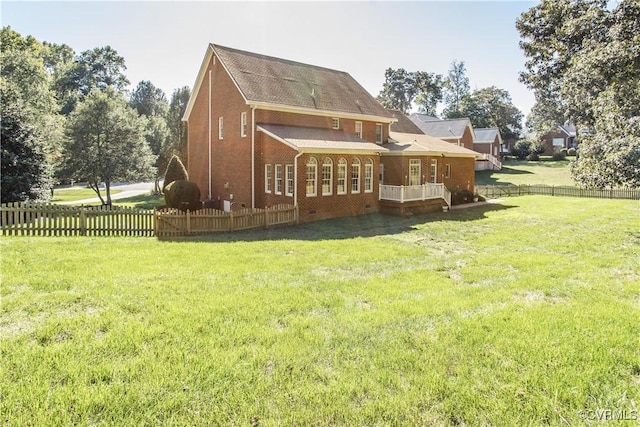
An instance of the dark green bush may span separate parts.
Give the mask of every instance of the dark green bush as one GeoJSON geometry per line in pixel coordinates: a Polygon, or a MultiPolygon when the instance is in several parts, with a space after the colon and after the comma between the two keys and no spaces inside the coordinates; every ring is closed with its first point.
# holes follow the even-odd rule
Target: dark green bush
{"type": "Polygon", "coordinates": [[[164,192],[165,200],[167,207],[179,209],[184,211],[188,210],[193,211],[200,209],[202,206],[200,199],[201,193],[196,183],[191,181],[181,180],[177,180],[170,183],[165,187],[164,192]]]}
{"type": "Polygon", "coordinates": [[[186,169],[178,156],[173,155],[168,164],[164,180],[162,191],[164,193],[167,186],[171,183],[178,180],[188,180],[188,173],[186,169]]]}
{"type": "Polygon", "coordinates": [[[562,150],[554,152],[553,156],[553,160],[559,161],[567,159],[566,158],[566,149],[562,149],[565,151],[562,151],[562,150]]]}
{"type": "Polygon", "coordinates": [[[451,201],[452,205],[458,205],[473,202],[475,196],[474,196],[473,192],[456,187],[451,190],[451,201]]]}

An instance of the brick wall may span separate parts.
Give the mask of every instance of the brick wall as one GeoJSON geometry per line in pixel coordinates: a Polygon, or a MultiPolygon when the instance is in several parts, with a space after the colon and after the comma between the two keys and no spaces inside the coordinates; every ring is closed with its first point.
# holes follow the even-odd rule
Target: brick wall
{"type": "Polygon", "coordinates": [[[409,165],[410,159],[420,159],[420,183],[433,182],[431,175],[431,161],[436,160],[436,183],[444,183],[447,188],[451,189],[455,187],[459,187],[463,189],[473,190],[475,181],[475,158],[431,156],[389,156],[381,155],[381,161],[384,165],[384,184],[391,185],[409,185],[409,165]],[[446,176],[446,165],[449,165],[450,169],[449,177],[446,176]]]}

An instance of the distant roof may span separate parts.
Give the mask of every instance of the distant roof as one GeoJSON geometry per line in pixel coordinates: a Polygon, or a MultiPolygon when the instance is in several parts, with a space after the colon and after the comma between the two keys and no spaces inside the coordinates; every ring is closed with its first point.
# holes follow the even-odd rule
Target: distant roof
{"type": "Polygon", "coordinates": [[[264,132],[270,136],[280,141],[301,152],[325,152],[329,153],[358,151],[374,153],[379,152],[385,152],[388,150],[380,145],[368,142],[356,136],[337,130],[321,128],[300,127],[265,124],[258,124],[258,130],[264,132]]]}
{"type": "MultiPolygon", "coordinates": [[[[364,89],[355,79],[345,72],[239,50],[214,44],[210,44],[199,72],[193,92],[194,99],[203,80],[211,55],[215,54],[229,74],[248,104],[262,104],[268,106],[282,106],[327,112],[345,113],[383,118],[383,122],[390,123],[392,118],[375,98],[364,89]]],[[[185,119],[189,116],[192,107],[186,106],[185,119]]]]}
{"type": "Polygon", "coordinates": [[[576,129],[574,124],[570,123],[562,125],[559,126],[561,130],[567,134],[567,136],[572,137],[576,137],[577,135],[576,129]]]}
{"type": "Polygon", "coordinates": [[[493,143],[497,136],[501,143],[501,137],[498,128],[475,128],[474,131],[474,138],[473,143],[493,143]]]}
{"type": "Polygon", "coordinates": [[[421,134],[414,134],[394,132],[390,132],[390,142],[384,146],[388,148],[390,153],[426,154],[439,155],[443,154],[454,157],[482,157],[480,153],[468,149],[432,136],[421,134]]]}
{"type": "Polygon", "coordinates": [[[463,135],[467,126],[473,132],[469,118],[447,119],[445,120],[430,116],[414,113],[409,116],[410,120],[425,134],[441,138],[451,139],[452,138],[461,138],[463,135]]]}
{"type": "Polygon", "coordinates": [[[398,110],[387,109],[387,112],[393,116],[393,117],[399,121],[391,124],[390,130],[395,132],[417,134],[424,134],[420,129],[414,122],[410,120],[408,116],[398,110]]]}

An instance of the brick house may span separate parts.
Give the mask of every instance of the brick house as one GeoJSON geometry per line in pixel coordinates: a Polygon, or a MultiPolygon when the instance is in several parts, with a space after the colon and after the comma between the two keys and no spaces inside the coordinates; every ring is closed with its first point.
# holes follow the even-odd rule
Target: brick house
{"type": "Polygon", "coordinates": [[[483,155],[476,163],[476,170],[500,170],[502,165],[500,159],[503,142],[498,128],[475,128],[474,133],[473,150],[483,155]]]}
{"type": "Polygon", "coordinates": [[[425,134],[434,137],[439,138],[456,145],[461,146],[470,150],[474,150],[474,131],[469,118],[447,119],[441,119],[423,114],[413,113],[408,118],[425,134]]]}
{"type": "MultiPolygon", "coordinates": [[[[260,208],[283,203],[297,206],[301,222],[376,212],[380,210],[382,168],[393,169],[392,161],[383,157],[390,153],[389,128],[395,119],[360,85],[348,73],[211,44],[207,49],[183,118],[187,125],[188,141],[188,171],[190,179],[199,185],[205,205],[228,211],[248,207],[260,208]]],[[[438,197],[443,200],[443,190],[438,197]]]]}
{"type": "Polygon", "coordinates": [[[563,124],[565,125],[560,125],[555,129],[542,135],[541,140],[544,143],[545,149],[544,155],[553,155],[553,153],[563,149],[576,148],[579,143],[576,138],[577,134],[575,126],[572,124],[563,124]]]}

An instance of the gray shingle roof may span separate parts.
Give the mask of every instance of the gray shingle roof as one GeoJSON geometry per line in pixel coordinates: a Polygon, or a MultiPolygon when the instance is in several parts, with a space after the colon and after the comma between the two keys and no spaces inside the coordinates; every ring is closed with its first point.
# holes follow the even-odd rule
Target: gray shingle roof
{"type": "Polygon", "coordinates": [[[397,110],[387,109],[387,112],[393,116],[394,118],[398,120],[396,123],[392,123],[390,129],[391,131],[396,132],[416,134],[423,134],[419,127],[413,122],[403,113],[397,110]]]}
{"type": "Polygon", "coordinates": [[[500,132],[498,128],[475,128],[474,131],[474,138],[473,143],[493,143],[500,132]]]}
{"type": "Polygon", "coordinates": [[[211,45],[215,53],[227,70],[248,102],[272,104],[318,110],[359,114],[383,117],[391,117],[381,105],[348,73],[321,67],[234,49],[217,45],[211,45]]]}
{"type": "Polygon", "coordinates": [[[409,116],[410,120],[425,134],[440,138],[460,138],[462,137],[467,126],[471,126],[470,120],[467,118],[451,119],[444,120],[422,114],[413,113],[409,116]]]}
{"type": "Polygon", "coordinates": [[[299,127],[267,124],[258,124],[258,130],[264,131],[289,145],[293,148],[299,151],[314,152],[359,151],[368,152],[385,152],[388,150],[380,145],[368,142],[353,135],[348,134],[342,131],[322,128],[299,127]]]}

